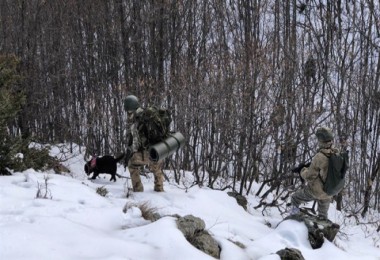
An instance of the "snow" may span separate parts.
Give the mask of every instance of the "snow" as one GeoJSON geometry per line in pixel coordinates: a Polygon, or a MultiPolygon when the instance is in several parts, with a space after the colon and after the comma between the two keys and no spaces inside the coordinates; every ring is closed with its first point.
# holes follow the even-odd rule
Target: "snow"
{"type": "MultiPolygon", "coordinates": [[[[110,175],[105,174],[94,180],[88,180],[83,170],[84,161],[83,155],[76,146],[73,153],[54,147],[52,154],[66,159],[64,163],[71,171],[68,175],[55,174],[51,171],[37,172],[32,169],[22,172],[16,172],[11,176],[0,176],[0,259],[39,259],[53,259],[58,260],[77,259],[101,259],[107,260],[130,259],[214,259],[190,245],[176,226],[174,214],[182,216],[191,214],[204,220],[207,229],[221,247],[221,259],[247,259],[276,260],[280,259],[276,252],[287,247],[299,249],[307,260],[319,259],[366,259],[380,259],[380,242],[379,233],[374,230],[363,229],[359,225],[343,223],[341,214],[331,205],[329,215],[331,220],[342,225],[341,231],[332,243],[326,240],[321,249],[312,249],[307,238],[307,230],[304,224],[290,220],[281,222],[283,218],[277,210],[268,210],[263,217],[262,211],[253,208],[258,202],[258,198],[251,194],[247,197],[249,202],[248,212],[236,203],[235,199],[227,195],[226,191],[213,190],[205,187],[190,186],[191,181],[178,185],[174,182],[173,174],[169,171],[165,172],[172,181],[164,183],[165,192],[159,193],[153,191],[153,174],[148,174],[149,178],[142,177],[145,191],[141,193],[133,193],[127,198],[127,188],[131,186],[130,180],[118,177],[116,182],[109,182],[110,175]],[[154,222],[143,219],[139,205],[146,204],[163,217],[154,222]],[[98,187],[105,187],[108,191],[106,198],[96,193],[98,187]],[[36,198],[38,188],[45,194],[47,198],[36,198]]],[[[129,177],[129,171],[119,164],[118,173],[129,177]]],[[[187,178],[191,178],[191,173],[186,173],[187,178]]]]}

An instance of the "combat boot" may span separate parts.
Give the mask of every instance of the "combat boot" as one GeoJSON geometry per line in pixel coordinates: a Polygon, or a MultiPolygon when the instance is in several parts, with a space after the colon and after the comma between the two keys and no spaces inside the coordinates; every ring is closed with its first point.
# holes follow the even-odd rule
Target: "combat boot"
{"type": "Polygon", "coordinates": [[[164,191],[163,186],[163,176],[162,172],[158,172],[154,174],[154,191],[158,192],[162,192],[164,191]]]}
{"type": "Polygon", "coordinates": [[[143,192],[144,190],[139,173],[140,173],[140,169],[138,168],[134,168],[130,167],[130,169],[129,169],[132,182],[133,190],[135,192],[143,192]]]}
{"type": "Polygon", "coordinates": [[[159,192],[164,192],[163,185],[155,185],[154,187],[154,191],[159,192]]]}
{"type": "Polygon", "coordinates": [[[137,182],[133,184],[133,191],[136,192],[143,192],[144,190],[144,188],[141,182],[137,182]]]}
{"type": "Polygon", "coordinates": [[[298,207],[294,206],[292,206],[289,211],[289,216],[294,215],[296,215],[300,213],[300,209],[298,207]]]}

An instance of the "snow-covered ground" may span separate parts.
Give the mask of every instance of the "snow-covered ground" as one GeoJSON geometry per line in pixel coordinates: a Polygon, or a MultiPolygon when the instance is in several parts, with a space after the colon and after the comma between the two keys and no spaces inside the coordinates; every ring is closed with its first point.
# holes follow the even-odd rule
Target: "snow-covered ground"
{"type": "MultiPolygon", "coordinates": [[[[227,195],[226,191],[218,191],[184,184],[175,185],[171,171],[166,172],[171,181],[164,183],[165,192],[159,193],[153,191],[153,174],[148,174],[149,178],[142,177],[145,190],[143,193],[132,193],[126,198],[127,183],[126,179],[118,178],[117,182],[109,182],[110,175],[102,175],[94,181],[88,180],[83,170],[83,155],[76,149],[73,154],[64,153],[70,158],[63,163],[72,171],[69,175],[58,175],[51,172],[37,172],[31,169],[24,172],[17,172],[10,176],[0,176],[0,260],[30,259],[55,259],[113,259],[213,259],[188,243],[181,232],[177,229],[174,214],[183,216],[191,214],[204,220],[207,229],[221,246],[221,259],[233,260],[254,259],[268,260],[281,259],[274,253],[287,247],[298,248],[307,260],[334,259],[380,259],[380,235],[374,228],[367,226],[343,224],[342,216],[331,205],[329,215],[331,220],[342,225],[340,230],[333,244],[326,240],[320,249],[313,250],[307,239],[307,229],[303,224],[290,220],[277,225],[283,218],[276,210],[267,211],[265,216],[253,207],[258,204],[258,199],[253,195],[248,195],[249,207],[248,212],[238,205],[235,199],[227,195]],[[154,209],[163,217],[154,223],[144,219],[138,206],[144,203],[154,209]],[[108,189],[108,195],[104,198],[95,192],[100,186],[108,189]],[[45,181],[47,181],[47,199],[36,198],[38,188],[45,195],[45,181]],[[122,211],[127,204],[127,212],[122,211]]],[[[128,170],[119,164],[118,173],[129,177],[128,170]]],[[[61,156],[57,148],[52,150],[52,154],[61,156]]],[[[191,173],[187,173],[187,177],[191,179],[191,173]]],[[[257,191],[258,185],[252,191],[257,191]]]]}

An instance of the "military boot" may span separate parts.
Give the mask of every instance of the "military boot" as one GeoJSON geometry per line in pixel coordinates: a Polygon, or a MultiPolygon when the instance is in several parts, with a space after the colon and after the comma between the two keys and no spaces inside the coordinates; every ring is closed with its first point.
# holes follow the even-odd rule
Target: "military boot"
{"type": "Polygon", "coordinates": [[[159,172],[154,174],[154,191],[158,192],[162,192],[164,191],[163,186],[163,179],[162,172],[159,172]]]}
{"type": "Polygon", "coordinates": [[[141,182],[137,182],[133,184],[133,191],[136,192],[143,192],[144,190],[144,188],[141,182]]]}
{"type": "Polygon", "coordinates": [[[140,169],[138,168],[130,168],[130,174],[132,182],[133,191],[136,192],[143,192],[144,190],[141,180],[140,175],[140,169]]]}
{"type": "Polygon", "coordinates": [[[158,161],[160,162],[156,162],[149,165],[149,169],[153,172],[154,178],[154,191],[159,192],[164,192],[163,185],[164,178],[162,169],[163,161],[158,161]]]}
{"type": "Polygon", "coordinates": [[[159,192],[164,192],[163,185],[156,185],[155,183],[154,190],[154,191],[159,192]]]}

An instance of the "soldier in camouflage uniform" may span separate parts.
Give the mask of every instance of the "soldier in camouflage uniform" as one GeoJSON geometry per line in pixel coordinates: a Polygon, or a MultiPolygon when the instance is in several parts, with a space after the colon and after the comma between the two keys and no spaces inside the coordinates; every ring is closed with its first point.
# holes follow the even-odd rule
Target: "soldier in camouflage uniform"
{"type": "Polygon", "coordinates": [[[143,146],[146,137],[140,135],[138,128],[138,124],[135,119],[137,115],[144,110],[141,108],[137,97],[133,95],[126,96],[124,103],[124,108],[128,115],[128,120],[131,124],[129,135],[129,147],[132,151],[133,154],[128,163],[128,167],[131,177],[133,189],[134,192],[142,192],[144,188],[141,181],[140,174],[141,170],[146,166],[148,167],[150,171],[154,174],[154,191],[160,192],[164,191],[163,186],[163,170],[162,172],[163,161],[154,162],[149,159],[149,154],[147,148],[143,146]]]}
{"type": "Polygon", "coordinates": [[[332,197],[326,194],[323,190],[323,183],[326,179],[328,168],[328,157],[333,153],[339,153],[338,149],[333,148],[333,134],[330,128],[321,127],[317,129],[316,136],[319,142],[319,148],[317,154],[313,157],[309,167],[304,167],[301,171],[301,177],[308,183],[305,187],[297,191],[292,195],[291,200],[292,207],[290,213],[291,215],[299,213],[299,204],[311,201],[316,200],[318,204],[318,216],[328,219],[328,210],[332,197]]]}

